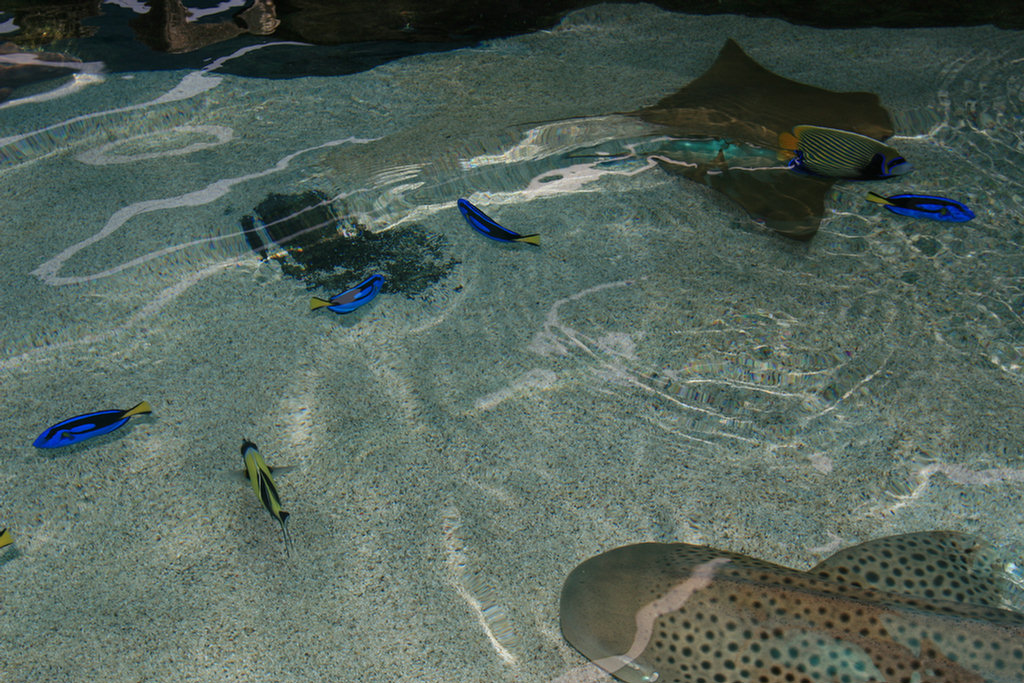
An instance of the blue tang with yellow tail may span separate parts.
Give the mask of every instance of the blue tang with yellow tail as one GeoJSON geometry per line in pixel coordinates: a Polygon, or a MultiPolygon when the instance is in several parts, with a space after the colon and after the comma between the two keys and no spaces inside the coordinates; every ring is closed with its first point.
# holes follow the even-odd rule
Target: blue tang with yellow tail
{"type": "Polygon", "coordinates": [[[310,310],[316,310],[324,307],[336,313],[345,314],[353,311],[373,299],[381,290],[385,282],[384,276],[380,274],[374,274],[356,286],[327,300],[317,297],[312,298],[310,304],[310,310]]]}
{"type": "Polygon", "coordinates": [[[910,194],[900,194],[886,197],[870,191],[866,197],[868,201],[880,204],[893,213],[906,216],[946,222],[966,222],[972,220],[975,216],[972,210],[960,202],[945,197],[910,194]]]}
{"type": "Polygon", "coordinates": [[[13,543],[13,539],[7,527],[2,530],[0,530],[0,548],[2,548],[12,544],[13,543]]]}
{"type": "Polygon", "coordinates": [[[882,179],[905,174],[913,170],[912,165],[903,158],[896,149],[875,139],[850,131],[811,125],[798,125],[793,128],[791,133],[784,132],[779,134],[778,139],[783,158],[790,157],[789,167],[795,170],[823,177],[869,180],[882,179]]]}
{"type": "Polygon", "coordinates": [[[151,413],[151,408],[148,402],[144,401],[129,409],[125,410],[104,410],[73,417],[58,423],[46,429],[33,443],[34,447],[47,449],[68,446],[111,432],[123,426],[132,416],[151,413]]]}
{"type": "Polygon", "coordinates": [[[539,234],[522,235],[513,231],[504,228],[467,200],[460,198],[457,203],[459,209],[470,226],[488,238],[503,242],[518,242],[539,246],[539,234]]]}

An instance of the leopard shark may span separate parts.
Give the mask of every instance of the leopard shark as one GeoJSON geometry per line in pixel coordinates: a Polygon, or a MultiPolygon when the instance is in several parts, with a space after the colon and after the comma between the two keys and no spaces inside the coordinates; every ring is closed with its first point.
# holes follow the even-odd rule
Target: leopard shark
{"type": "Polygon", "coordinates": [[[1009,565],[993,547],[969,535],[955,532],[921,532],[877,539],[839,551],[808,571],[800,571],[735,553],[698,545],[646,543],[616,548],[585,561],[570,573],[562,589],[560,614],[563,636],[582,654],[619,680],[636,683],[1020,683],[1024,680],[1024,615],[1010,608],[1020,590],[1009,565]]]}

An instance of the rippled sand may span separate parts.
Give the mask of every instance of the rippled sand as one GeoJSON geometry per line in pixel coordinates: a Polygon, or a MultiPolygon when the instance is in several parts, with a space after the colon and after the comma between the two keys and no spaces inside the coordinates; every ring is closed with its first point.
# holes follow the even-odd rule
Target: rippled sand
{"type": "MultiPolygon", "coordinates": [[[[583,663],[558,632],[557,596],[565,575],[581,560],[615,546],[648,540],[702,542],[804,569],[842,545],[898,532],[943,528],[977,533],[1024,557],[1021,246],[1024,173],[1020,155],[1024,36],[994,29],[818,31],[765,20],[670,15],[648,6],[603,6],[570,15],[554,30],[401,61],[345,77],[260,81],[217,72],[112,74],[67,98],[5,110],[0,123],[0,211],[4,444],[0,449],[0,521],[16,538],[0,555],[0,679],[7,681],[356,681],[541,681],[555,679],[583,663]],[[726,199],[648,167],[601,175],[544,165],[536,151],[632,133],[617,118],[551,123],[628,111],[656,101],[703,72],[728,36],[775,73],[823,88],[876,91],[897,122],[894,143],[918,169],[899,183],[839,183],[830,199],[834,212],[810,244],[789,242],[754,224],[726,199]],[[385,293],[351,317],[309,312],[306,286],[251,254],[238,223],[269,195],[322,191],[363,227],[434,234],[457,265],[421,294],[385,293]],[[155,411],[126,429],[64,451],[39,452],[29,444],[45,426],[77,413],[132,405],[146,398],[155,411]],[[238,477],[242,438],[255,440],[271,465],[296,465],[277,480],[295,547],[286,560],[279,528],[238,477]],[[947,194],[973,207],[979,218],[963,225],[907,221],[863,200],[866,190],[947,194]],[[541,249],[494,244],[469,230],[453,204],[457,196],[475,194],[480,206],[510,228],[542,233],[541,249]]],[[[270,47],[226,59],[271,59],[270,47]]]]}

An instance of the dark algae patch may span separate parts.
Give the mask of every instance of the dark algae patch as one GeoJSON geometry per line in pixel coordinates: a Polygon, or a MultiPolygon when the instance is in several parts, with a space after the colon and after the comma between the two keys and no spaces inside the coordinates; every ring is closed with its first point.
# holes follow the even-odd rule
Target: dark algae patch
{"type": "Polygon", "coordinates": [[[303,281],[308,289],[322,289],[328,292],[344,289],[376,273],[384,274],[386,281],[384,291],[414,297],[421,295],[431,286],[449,275],[459,262],[447,253],[448,241],[441,235],[416,225],[375,233],[358,225],[339,211],[339,207],[324,193],[315,190],[294,194],[270,194],[254,208],[254,215],[246,215],[240,221],[240,227],[250,248],[262,258],[278,261],[285,275],[303,281]]]}

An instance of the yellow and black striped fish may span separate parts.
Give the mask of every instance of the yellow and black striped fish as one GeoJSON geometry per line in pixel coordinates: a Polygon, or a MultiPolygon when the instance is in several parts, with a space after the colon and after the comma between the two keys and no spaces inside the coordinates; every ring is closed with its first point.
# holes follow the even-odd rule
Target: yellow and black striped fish
{"type": "Polygon", "coordinates": [[[912,165],[903,158],[896,149],[872,138],[849,131],[812,125],[797,125],[791,133],[780,133],[779,146],[786,156],[791,156],[790,168],[825,177],[866,180],[881,179],[907,173],[913,169],[912,165]]]}
{"type": "Polygon", "coordinates": [[[290,555],[291,542],[287,527],[287,520],[290,514],[282,509],[278,493],[271,472],[255,444],[247,440],[243,440],[241,451],[245,466],[245,475],[266,510],[280,523],[285,541],[286,554],[290,555]]]}

